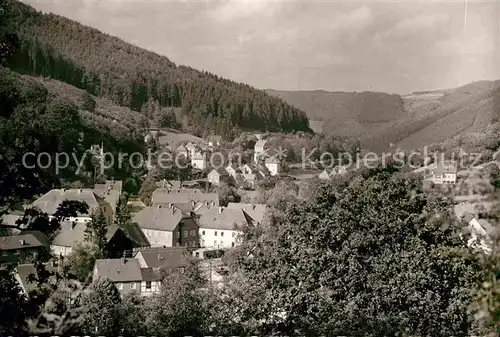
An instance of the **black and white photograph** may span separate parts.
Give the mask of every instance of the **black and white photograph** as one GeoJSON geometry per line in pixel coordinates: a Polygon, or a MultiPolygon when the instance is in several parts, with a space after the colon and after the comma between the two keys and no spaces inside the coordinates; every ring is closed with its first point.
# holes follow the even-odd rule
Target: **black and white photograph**
{"type": "Polygon", "coordinates": [[[500,0],[401,0],[397,1],[277,0],[0,0],[0,336],[206,337],[223,336],[495,337],[500,335],[500,0]]]}

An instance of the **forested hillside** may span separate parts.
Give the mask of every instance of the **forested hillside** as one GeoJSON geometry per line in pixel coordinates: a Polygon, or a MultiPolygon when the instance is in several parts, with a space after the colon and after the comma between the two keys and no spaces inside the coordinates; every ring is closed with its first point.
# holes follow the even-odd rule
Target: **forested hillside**
{"type": "Polygon", "coordinates": [[[292,92],[267,90],[272,94],[282,98],[294,105],[305,110],[311,119],[323,121],[322,130],[331,134],[359,139],[363,148],[374,151],[383,151],[389,148],[390,144],[407,150],[435,143],[439,143],[458,135],[482,131],[489,125],[500,120],[500,81],[480,81],[452,89],[418,92],[403,97],[381,93],[343,93],[320,91],[312,91],[292,92]]]}
{"type": "Polygon", "coordinates": [[[140,112],[142,106],[150,99],[158,101],[161,106],[182,107],[183,120],[177,122],[191,126],[190,131],[198,135],[209,132],[219,133],[228,137],[242,129],[276,131],[309,130],[307,117],[304,112],[278,99],[247,85],[230,81],[206,72],[201,72],[186,66],[178,66],[165,57],[145,50],[66,18],[51,14],[42,14],[29,6],[13,0],[7,0],[5,9],[19,38],[19,47],[16,53],[9,58],[8,66],[18,72],[55,78],[85,90],[94,95],[108,98],[119,104],[140,112]]]}
{"type": "Polygon", "coordinates": [[[382,123],[386,123],[401,118],[404,113],[403,99],[398,95],[393,95],[384,93],[368,92],[355,93],[345,92],[331,92],[319,90],[313,91],[291,91],[265,90],[270,94],[283,99],[306,112],[311,120],[323,121],[322,129],[339,136],[360,136],[371,132],[382,123]]]}

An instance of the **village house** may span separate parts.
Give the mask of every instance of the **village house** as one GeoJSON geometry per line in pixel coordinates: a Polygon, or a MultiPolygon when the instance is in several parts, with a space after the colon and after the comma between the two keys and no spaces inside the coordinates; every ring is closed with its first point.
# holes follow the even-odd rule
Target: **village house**
{"type": "Polygon", "coordinates": [[[198,247],[199,240],[198,235],[198,226],[192,216],[184,213],[175,207],[166,207],[159,205],[158,206],[148,207],[140,211],[134,216],[133,221],[139,225],[150,243],[152,247],[198,247]]]}
{"type": "MultiPolygon", "coordinates": [[[[38,276],[37,271],[35,265],[31,263],[21,264],[17,265],[15,269],[14,276],[22,291],[24,295],[29,296],[32,291],[37,289],[37,285],[36,282],[29,282],[29,275],[38,276]]],[[[59,267],[55,261],[43,264],[45,268],[48,272],[54,273],[58,271],[58,267],[59,267]]],[[[56,279],[55,273],[48,278],[48,280],[55,283],[56,279]]]]}
{"type": "MultiPolygon", "coordinates": [[[[70,221],[62,221],[60,230],[56,234],[51,245],[51,249],[54,255],[63,257],[68,255],[72,252],[73,248],[79,244],[87,244],[85,232],[87,228],[86,223],[70,221]]],[[[106,240],[107,243],[105,248],[110,257],[114,257],[123,256],[124,252],[131,251],[135,248],[146,246],[150,246],[147,240],[140,241],[129,237],[126,232],[113,223],[107,227],[106,240]]]]}
{"type": "Polygon", "coordinates": [[[252,223],[251,219],[242,209],[232,209],[221,207],[217,207],[206,211],[199,217],[200,247],[225,248],[230,248],[236,246],[239,242],[239,235],[244,226],[252,223]]]}
{"type": "Polygon", "coordinates": [[[235,179],[237,175],[237,174],[241,173],[241,171],[237,164],[231,163],[229,163],[227,167],[225,169],[229,175],[233,177],[235,179]]]}
{"type": "Polygon", "coordinates": [[[49,240],[42,232],[36,231],[26,231],[19,235],[0,237],[0,267],[5,267],[8,265],[13,265],[33,259],[41,252],[49,249],[49,240]]]}
{"type": "Polygon", "coordinates": [[[267,144],[266,140],[259,140],[255,143],[254,150],[254,161],[255,163],[259,162],[261,157],[265,156],[266,150],[266,144],[267,144]]]}
{"type": "Polygon", "coordinates": [[[470,233],[470,237],[468,240],[467,244],[471,247],[482,250],[486,253],[490,253],[492,251],[495,239],[498,237],[498,230],[490,224],[488,220],[484,219],[479,219],[472,215],[469,214],[464,217],[464,221],[469,224],[470,233]]]}
{"type": "Polygon", "coordinates": [[[67,219],[68,221],[85,222],[90,222],[93,216],[98,216],[102,214],[107,222],[112,223],[114,214],[112,206],[105,200],[90,189],[53,189],[45,194],[30,205],[32,207],[36,208],[50,216],[55,214],[60,204],[65,200],[85,202],[89,207],[87,214],[80,214],[76,217],[67,219]]]}
{"type": "Polygon", "coordinates": [[[274,157],[269,157],[265,159],[265,163],[264,164],[271,176],[275,176],[280,174],[279,173],[281,172],[281,164],[279,160],[274,157]]]}
{"type": "Polygon", "coordinates": [[[152,193],[151,202],[151,206],[156,206],[160,205],[165,206],[172,204],[180,205],[181,204],[192,204],[193,202],[196,204],[200,202],[207,202],[210,204],[218,206],[219,204],[219,197],[218,193],[204,193],[198,189],[184,188],[158,188],[152,193]]]}
{"type": "Polygon", "coordinates": [[[192,167],[200,170],[204,170],[207,166],[207,157],[205,153],[199,152],[195,152],[197,153],[193,153],[191,157],[191,165],[192,167]]]}
{"type": "Polygon", "coordinates": [[[119,258],[117,259],[97,259],[95,262],[92,274],[93,282],[100,278],[107,279],[115,285],[122,296],[133,291],[140,293],[141,289],[141,285],[143,278],[138,260],[136,259],[119,258]]]}
{"type": "Polygon", "coordinates": [[[231,176],[227,171],[227,170],[220,168],[216,169],[214,169],[208,173],[207,178],[209,182],[215,185],[219,185],[220,181],[228,183],[232,177],[231,176]]]}
{"type": "Polygon", "coordinates": [[[211,135],[213,136],[209,136],[207,140],[208,146],[213,147],[220,146],[222,139],[223,138],[219,135],[211,135]]]}
{"type": "Polygon", "coordinates": [[[330,172],[326,169],[324,169],[318,176],[319,179],[324,180],[332,180],[332,178],[330,172]]]}
{"type": "Polygon", "coordinates": [[[453,163],[448,163],[444,162],[446,163],[441,163],[437,164],[435,168],[431,169],[431,178],[433,183],[437,185],[444,184],[455,184],[457,177],[457,166],[453,163]]]}
{"type": "Polygon", "coordinates": [[[237,203],[229,203],[227,207],[229,209],[238,209],[242,210],[251,218],[254,225],[258,225],[261,224],[265,217],[265,216],[267,209],[267,205],[263,204],[259,204],[237,203]]]}
{"type": "Polygon", "coordinates": [[[482,177],[478,174],[474,174],[469,176],[458,184],[456,188],[455,200],[466,201],[471,201],[477,199],[481,199],[486,197],[495,190],[489,179],[482,177]]]}
{"type": "Polygon", "coordinates": [[[105,184],[95,184],[93,190],[96,195],[102,198],[107,202],[108,202],[113,210],[113,214],[116,215],[116,209],[119,203],[122,192],[122,188],[123,184],[119,179],[118,181],[112,180],[106,180],[105,184]]]}
{"type": "Polygon", "coordinates": [[[188,157],[189,153],[185,145],[184,144],[180,144],[176,149],[175,152],[180,156],[182,156],[186,158],[188,157]]]}
{"type": "Polygon", "coordinates": [[[142,249],[137,251],[135,257],[139,262],[141,268],[151,268],[157,271],[163,268],[167,271],[172,271],[181,268],[185,268],[188,264],[188,258],[191,252],[184,247],[156,247],[154,248],[142,249]]]}
{"type": "Polygon", "coordinates": [[[185,146],[186,149],[188,153],[188,156],[191,157],[195,155],[198,150],[197,146],[193,143],[192,142],[188,142],[185,146]]]}

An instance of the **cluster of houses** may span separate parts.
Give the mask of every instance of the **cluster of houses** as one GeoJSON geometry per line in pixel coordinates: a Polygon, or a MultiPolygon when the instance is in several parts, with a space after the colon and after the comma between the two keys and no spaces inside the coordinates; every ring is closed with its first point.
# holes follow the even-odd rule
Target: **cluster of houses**
{"type": "MultiPolygon", "coordinates": [[[[22,230],[10,236],[0,237],[0,266],[17,265],[17,278],[23,289],[29,289],[26,274],[35,271],[31,261],[41,252],[50,250],[56,258],[47,267],[54,268],[70,254],[75,246],[86,243],[86,225],[96,216],[103,215],[107,222],[106,248],[109,258],[104,260],[97,260],[91,278],[106,277],[116,284],[118,289],[123,293],[134,290],[146,296],[159,291],[159,283],[164,273],[176,269],[184,269],[190,256],[196,259],[206,259],[238,245],[242,228],[258,225],[263,221],[267,205],[232,203],[225,207],[219,206],[219,193],[207,193],[197,189],[170,185],[157,188],[152,194],[150,206],[144,206],[132,214],[132,222],[123,228],[114,223],[117,208],[119,204],[122,184],[118,181],[108,181],[104,184],[95,185],[93,189],[53,189],[25,207],[34,207],[53,217],[62,201],[84,201],[89,207],[88,212],[64,220],[51,241],[42,232],[22,230]]],[[[221,282],[221,273],[209,263],[211,269],[207,272],[213,282],[221,282]]],[[[14,224],[21,214],[8,214],[3,220],[14,224]]]]}
{"type": "Polygon", "coordinates": [[[415,170],[413,172],[424,176],[424,188],[428,189],[433,186],[445,190],[453,197],[455,214],[460,219],[469,225],[470,236],[468,244],[486,252],[492,252],[494,241],[498,235],[498,229],[490,223],[489,215],[494,208],[495,203],[489,200],[494,189],[489,179],[483,175],[479,169],[473,168],[459,171],[457,162],[451,161],[440,161],[415,170]]]}

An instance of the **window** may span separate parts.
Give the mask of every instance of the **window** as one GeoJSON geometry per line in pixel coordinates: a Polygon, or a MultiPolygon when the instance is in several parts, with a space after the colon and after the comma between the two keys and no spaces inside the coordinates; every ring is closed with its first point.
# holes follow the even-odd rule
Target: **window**
{"type": "Polygon", "coordinates": [[[196,252],[195,255],[195,257],[199,257],[200,253],[199,255],[199,252],[196,252]]]}
{"type": "Polygon", "coordinates": [[[176,237],[179,238],[180,237],[180,233],[178,232],[176,232],[176,237]]]}
{"type": "Polygon", "coordinates": [[[202,234],[203,235],[205,235],[205,231],[203,229],[202,234]]]}
{"type": "Polygon", "coordinates": [[[188,235],[188,231],[185,231],[184,233],[184,237],[187,237],[188,235]]]}
{"type": "Polygon", "coordinates": [[[20,250],[18,249],[17,248],[14,252],[15,255],[19,255],[20,254],[20,250]]]}
{"type": "Polygon", "coordinates": [[[217,240],[214,240],[214,247],[218,246],[217,245],[217,240]]]}
{"type": "Polygon", "coordinates": [[[149,291],[151,290],[151,281],[146,281],[146,290],[149,291]]]}
{"type": "Polygon", "coordinates": [[[123,290],[123,283],[117,283],[117,287],[119,290],[123,290]]]}
{"type": "Polygon", "coordinates": [[[234,247],[235,245],[234,241],[233,243],[232,241],[231,247],[234,247]]]}
{"type": "Polygon", "coordinates": [[[136,283],[134,282],[132,282],[130,286],[131,289],[136,289],[136,283]]]}
{"type": "Polygon", "coordinates": [[[214,236],[217,236],[217,231],[215,231],[214,234],[214,236]]]}

